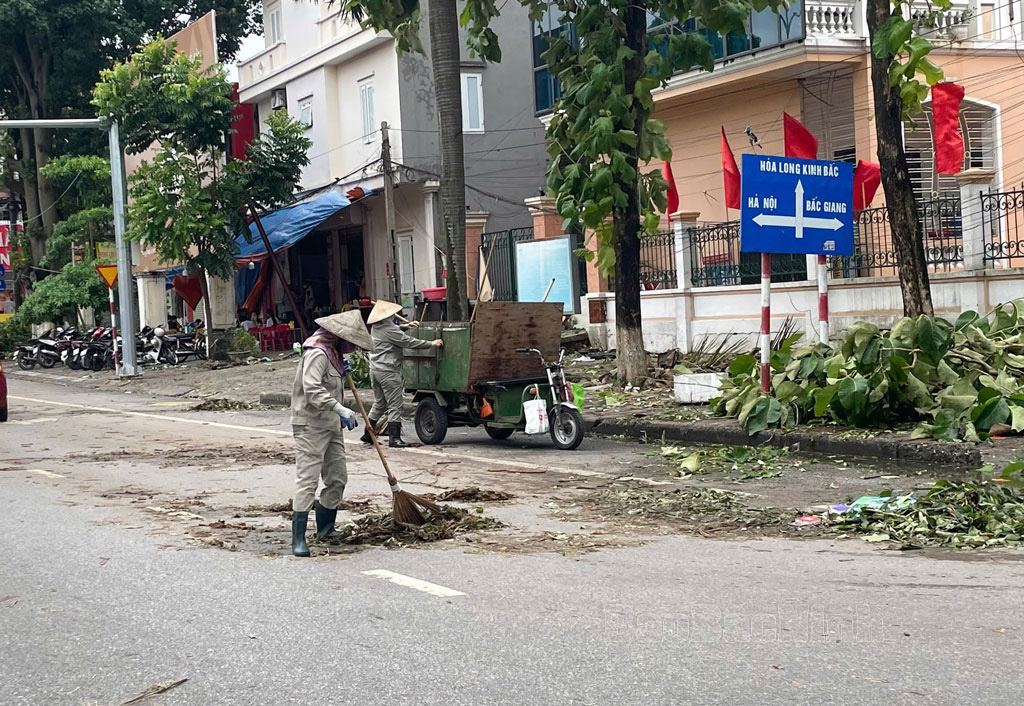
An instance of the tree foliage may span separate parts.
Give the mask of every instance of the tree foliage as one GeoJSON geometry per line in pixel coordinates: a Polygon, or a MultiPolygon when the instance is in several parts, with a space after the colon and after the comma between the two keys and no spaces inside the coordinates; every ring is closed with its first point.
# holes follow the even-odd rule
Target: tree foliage
{"type": "Polygon", "coordinates": [[[41,262],[44,268],[56,269],[71,261],[71,251],[73,246],[82,246],[85,254],[83,260],[89,262],[96,258],[94,247],[96,243],[114,240],[112,209],[106,205],[77,211],[55,225],[54,234],[46,241],[46,252],[41,262]]]}
{"type": "Polygon", "coordinates": [[[99,207],[109,207],[112,201],[110,164],[108,159],[93,154],[67,154],[56,157],[39,170],[48,177],[63,195],[58,206],[63,214],[99,207]]]}
{"type": "Polygon", "coordinates": [[[20,320],[30,324],[37,324],[47,321],[77,320],[78,309],[100,309],[106,304],[108,295],[106,285],[96,271],[92,262],[81,262],[64,266],[59,274],[52,275],[37,283],[18,309],[17,316],[20,320]]]}
{"type": "Polygon", "coordinates": [[[128,212],[127,236],[155,249],[162,261],[184,263],[192,269],[222,278],[233,275],[236,250],[235,233],[248,232],[244,210],[249,199],[269,208],[287,202],[308,159],[309,140],[304,137],[304,128],[279,110],[268,119],[268,131],[260,135],[250,148],[251,162],[224,162],[224,139],[231,129],[232,113],[231,86],[221,65],[203,69],[201,57],[178,54],[173,42],[158,38],[133,56],[131,60],[104,72],[94,91],[94,102],[101,115],[120,122],[128,152],[141,152],[156,142],[157,149],[153,159],[144,161],[130,179],[132,202],[128,212]]]}
{"type": "MultiPolygon", "coordinates": [[[[213,9],[217,12],[216,25],[219,56],[226,61],[234,57],[243,37],[262,31],[260,0],[14,0],[3,0],[0,4],[0,110],[8,118],[92,117],[89,95],[101,70],[128,57],[143,40],[160,32],[174,33],[213,9]]],[[[49,128],[23,128],[12,132],[18,149],[14,170],[22,174],[21,182],[13,183],[8,176],[6,188],[24,193],[34,262],[43,257],[45,239],[51,235],[57,219],[57,193],[43,169],[53,155],[95,151],[103,137],[95,130],[66,131],[49,128]]]]}

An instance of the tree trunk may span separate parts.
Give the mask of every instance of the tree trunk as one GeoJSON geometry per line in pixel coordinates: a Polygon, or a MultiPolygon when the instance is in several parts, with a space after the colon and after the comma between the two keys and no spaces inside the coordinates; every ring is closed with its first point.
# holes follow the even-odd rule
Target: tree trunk
{"type": "Polygon", "coordinates": [[[50,160],[51,143],[53,138],[53,129],[45,128],[36,128],[34,132],[34,141],[38,195],[44,241],[52,235],[54,226],[57,221],[56,201],[57,197],[52,182],[40,171],[50,160]]]}
{"type": "MultiPolygon", "coordinates": [[[[615,261],[615,298],[617,370],[620,383],[638,386],[647,377],[647,357],[644,349],[641,313],[640,267],[640,246],[641,218],[638,188],[634,185],[633,189],[626,189],[627,201],[625,208],[614,212],[613,217],[615,261]]],[[[624,11],[625,45],[636,51],[636,56],[624,63],[624,85],[626,96],[633,92],[636,82],[644,73],[644,58],[647,52],[646,14],[642,5],[632,4],[624,11]]],[[[634,124],[620,126],[638,131],[647,117],[646,110],[637,102],[633,103],[634,124]]],[[[638,170],[638,158],[634,147],[626,161],[634,170],[638,170]]]]}
{"type": "Polygon", "coordinates": [[[448,271],[446,288],[449,320],[465,320],[468,316],[465,231],[466,207],[460,59],[460,41],[458,29],[458,10],[456,0],[431,0],[428,4],[431,59],[439,124],[439,145],[441,164],[440,194],[442,209],[448,271]]]}
{"type": "Polygon", "coordinates": [[[26,232],[30,236],[31,254],[31,261],[33,265],[38,265],[45,254],[45,237],[40,237],[42,232],[40,218],[40,209],[37,183],[38,173],[32,165],[35,153],[33,130],[26,128],[19,128],[19,170],[24,185],[25,207],[25,216],[24,220],[26,232]]]}
{"type": "MultiPolygon", "coordinates": [[[[891,236],[898,266],[905,315],[913,317],[921,315],[933,315],[928,272],[923,245],[915,195],[910,177],[903,141],[902,104],[898,87],[890,88],[887,73],[893,57],[877,57],[871,53],[871,72],[877,143],[877,154],[881,170],[881,179],[889,216],[891,236]]],[[[876,30],[887,21],[891,13],[890,0],[871,0],[866,13],[871,46],[876,30]]]]}
{"type": "Polygon", "coordinates": [[[204,321],[204,327],[207,353],[212,361],[214,352],[213,342],[212,307],[210,300],[209,289],[206,270],[202,268],[197,268],[197,276],[199,281],[203,299],[204,321]]]}

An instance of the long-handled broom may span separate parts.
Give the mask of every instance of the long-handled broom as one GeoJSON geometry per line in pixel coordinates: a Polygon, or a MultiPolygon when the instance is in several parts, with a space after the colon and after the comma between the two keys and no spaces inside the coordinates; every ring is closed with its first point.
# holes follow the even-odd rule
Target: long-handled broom
{"type": "Polygon", "coordinates": [[[375,430],[370,423],[368,415],[362,403],[350,374],[346,374],[347,382],[368,430],[369,435],[382,463],[393,494],[393,522],[419,526],[425,524],[427,520],[421,508],[437,513],[441,513],[441,508],[436,503],[401,489],[400,484],[390,470],[375,430]]]}

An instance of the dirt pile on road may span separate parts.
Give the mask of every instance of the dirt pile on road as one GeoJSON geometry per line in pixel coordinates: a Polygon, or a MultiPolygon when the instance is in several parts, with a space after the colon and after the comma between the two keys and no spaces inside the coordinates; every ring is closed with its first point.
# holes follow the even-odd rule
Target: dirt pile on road
{"type": "Polygon", "coordinates": [[[352,545],[374,545],[396,547],[422,543],[429,543],[454,538],[458,535],[483,530],[496,529],[506,526],[501,521],[455,507],[442,507],[441,514],[432,514],[427,523],[421,526],[416,526],[393,522],[391,512],[368,514],[348,525],[339,527],[340,536],[327,541],[328,544],[352,545]]]}

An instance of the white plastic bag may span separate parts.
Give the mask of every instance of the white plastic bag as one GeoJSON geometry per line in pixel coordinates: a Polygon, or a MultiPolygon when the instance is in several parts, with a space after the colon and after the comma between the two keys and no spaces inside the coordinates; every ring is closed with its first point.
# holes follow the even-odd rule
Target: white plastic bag
{"type": "Polygon", "coordinates": [[[538,397],[523,403],[523,407],[526,420],[525,434],[541,434],[549,432],[549,422],[546,402],[538,397]]]}

